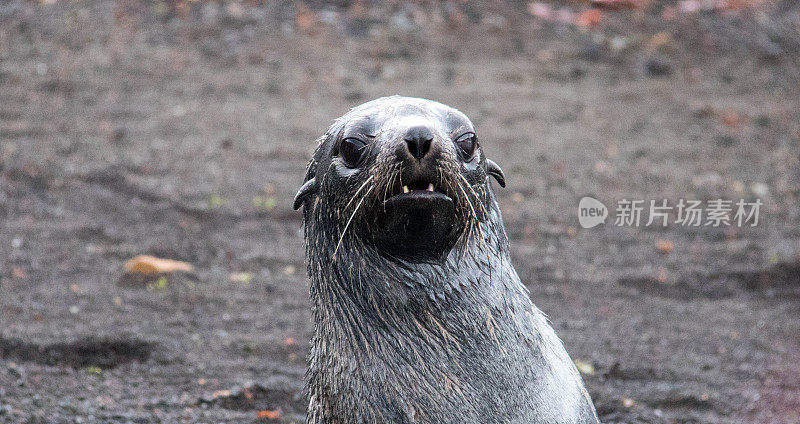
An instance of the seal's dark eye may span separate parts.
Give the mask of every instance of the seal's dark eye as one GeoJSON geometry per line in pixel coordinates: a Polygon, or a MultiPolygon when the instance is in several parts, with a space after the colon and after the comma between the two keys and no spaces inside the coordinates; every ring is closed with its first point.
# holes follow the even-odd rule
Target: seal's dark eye
{"type": "Polygon", "coordinates": [[[341,143],[339,150],[339,153],[345,165],[351,168],[355,168],[360,163],[363,156],[366,151],[367,144],[362,140],[355,138],[345,138],[341,143]]]}
{"type": "Polygon", "coordinates": [[[475,134],[470,132],[471,133],[466,133],[458,137],[455,142],[461,152],[462,156],[465,161],[471,160],[474,154],[475,150],[477,146],[477,139],[475,134]]]}

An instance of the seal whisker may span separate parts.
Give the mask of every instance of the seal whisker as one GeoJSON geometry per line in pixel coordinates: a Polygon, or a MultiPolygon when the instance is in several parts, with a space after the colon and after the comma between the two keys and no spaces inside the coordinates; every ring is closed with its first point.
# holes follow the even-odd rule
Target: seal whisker
{"type": "Polygon", "coordinates": [[[462,174],[458,174],[461,179],[462,179],[473,194],[481,207],[485,215],[489,214],[480,198],[473,188],[462,174]]]}
{"type": "MultiPolygon", "coordinates": [[[[401,170],[402,166],[400,163],[396,163],[392,172],[391,179],[387,181],[387,190],[390,190],[399,183],[401,183],[401,170]]],[[[387,196],[384,200],[388,199],[388,196],[387,196]]]]}
{"type": "Polygon", "coordinates": [[[399,176],[401,164],[396,163],[387,171],[388,177],[384,179],[384,186],[383,191],[384,193],[382,201],[382,206],[385,213],[386,210],[386,202],[389,197],[389,192],[390,188],[394,186],[399,176]]]}
{"type": "Polygon", "coordinates": [[[347,203],[347,204],[344,208],[346,211],[352,203],[356,198],[358,194],[374,177],[374,175],[370,175],[361,185],[352,196],[354,197],[347,203]]]}
{"type": "Polygon", "coordinates": [[[463,198],[459,203],[459,208],[465,215],[465,220],[467,225],[465,233],[463,237],[462,260],[466,256],[469,245],[475,233],[477,220],[476,215],[470,212],[470,209],[475,210],[468,196],[461,186],[458,179],[453,180],[449,178],[446,181],[450,190],[457,194],[459,198],[463,198]],[[453,187],[455,184],[463,195],[460,195],[453,187]]]}
{"type": "Polygon", "coordinates": [[[391,171],[387,172],[388,175],[383,183],[383,193],[382,202],[385,202],[387,199],[388,191],[389,185],[390,187],[390,182],[393,177],[393,175],[391,171]]]}
{"type": "MultiPolygon", "coordinates": [[[[478,236],[480,240],[481,250],[488,252],[488,247],[486,244],[486,240],[478,218],[476,212],[472,203],[459,181],[458,185],[462,192],[463,192],[472,212],[474,219],[473,225],[475,225],[478,231],[478,236]]],[[[462,176],[461,177],[469,188],[469,182],[462,176]]],[[[490,262],[490,258],[487,252],[487,263],[490,262]]],[[[472,193],[473,192],[476,197],[476,201],[480,201],[479,200],[473,189],[472,193]]],[[[491,269],[489,269],[490,281],[491,279],[491,269]]],[[[485,207],[484,212],[486,213],[485,207]]]]}
{"type": "MultiPolygon", "coordinates": [[[[485,207],[481,198],[480,198],[466,178],[462,174],[458,173],[459,176],[464,182],[476,198],[476,202],[478,202],[484,214],[484,218],[488,218],[488,212],[485,207]]],[[[483,232],[480,228],[480,224],[478,221],[476,224],[479,229],[479,236],[481,239],[481,244],[485,251],[486,249],[486,239],[483,234],[483,232]]],[[[489,269],[490,279],[491,281],[491,269],[489,269]]],[[[487,261],[491,261],[490,260],[487,253],[487,261]]],[[[478,220],[477,215],[474,219],[478,220]]],[[[474,208],[473,211],[474,214],[474,208]]]]}
{"type": "Polygon", "coordinates": [[[373,186],[371,186],[369,190],[364,193],[347,222],[343,230],[332,256],[332,260],[335,260],[338,250],[342,243],[344,237],[353,219],[369,193],[370,193],[373,186]]]}
{"type": "Polygon", "coordinates": [[[466,232],[465,236],[463,240],[462,252],[461,256],[461,260],[463,260],[466,255],[468,248],[469,240],[471,239],[475,224],[474,220],[470,220],[466,232]]]}
{"type": "MultiPolygon", "coordinates": [[[[465,197],[465,199],[470,208],[472,212],[472,215],[476,222],[478,220],[476,212],[473,205],[466,192],[463,188],[461,184],[458,184],[459,189],[461,190],[465,197]]],[[[478,226],[478,230],[481,234],[481,239],[483,239],[482,232],[480,228],[478,226]]]]}

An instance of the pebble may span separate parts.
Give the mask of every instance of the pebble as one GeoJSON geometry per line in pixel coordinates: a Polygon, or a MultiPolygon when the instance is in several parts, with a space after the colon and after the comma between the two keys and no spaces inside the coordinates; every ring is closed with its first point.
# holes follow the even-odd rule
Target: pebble
{"type": "Polygon", "coordinates": [[[663,77],[671,75],[672,71],[672,67],[670,63],[664,59],[659,57],[649,57],[645,63],[645,69],[648,76],[655,77],[663,77]]]}
{"type": "Polygon", "coordinates": [[[769,193],[769,188],[766,184],[758,182],[756,182],[751,184],[751,190],[754,195],[759,196],[765,196],[769,193]]]}
{"type": "Polygon", "coordinates": [[[191,264],[184,262],[168,259],[157,258],[149,255],[140,255],[126,262],[123,269],[127,273],[154,274],[161,273],[184,272],[193,272],[193,267],[191,264]]]}
{"type": "Polygon", "coordinates": [[[609,41],[609,45],[612,51],[616,53],[620,52],[628,47],[630,43],[629,42],[628,38],[619,36],[615,36],[609,41]]]}
{"type": "Polygon", "coordinates": [[[762,127],[769,127],[771,123],[770,117],[765,115],[761,115],[757,117],[755,121],[758,126],[762,127]]]}
{"type": "Polygon", "coordinates": [[[596,43],[590,43],[584,48],[583,53],[583,57],[587,60],[591,62],[597,62],[601,60],[603,55],[602,52],[602,46],[596,43]]]}
{"type": "Polygon", "coordinates": [[[783,57],[784,53],[783,49],[776,43],[769,40],[762,40],[759,44],[761,51],[762,59],[768,62],[777,62],[783,57]]]}
{"type": "Polygon", "coordinates": [[[728,135],[719,135],[714,137],[714,141],[717,146],[724,147],[730,147],[736,144],[737,142],[736,138],[733,137],[728,135]]]}

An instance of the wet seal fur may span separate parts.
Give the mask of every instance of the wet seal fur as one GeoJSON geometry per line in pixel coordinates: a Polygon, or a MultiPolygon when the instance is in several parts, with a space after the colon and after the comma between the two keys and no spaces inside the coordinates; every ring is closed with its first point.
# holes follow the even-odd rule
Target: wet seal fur
{"type": "Polygon", "coordinates": [[[458,110],[430,100],[392,96],[362,104],[335,121],[320,141],[295,200],[295,208],[303,207],[310,292],[315,325],[307,371],[308,423],[518,423],[522,424],[599,423],[596,412],[580,376],[544,314],[534,306],[511,263],[508,242],[488,176],[492,176],[504,187],[505,179],[498,165],[484,157],[472,123],[458,110]]]}

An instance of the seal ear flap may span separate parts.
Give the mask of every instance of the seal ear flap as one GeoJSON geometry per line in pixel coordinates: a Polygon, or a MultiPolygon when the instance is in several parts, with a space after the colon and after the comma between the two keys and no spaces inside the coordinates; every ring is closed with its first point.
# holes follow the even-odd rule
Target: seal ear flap
{"type": "Polygon", "coordinates": [[[303,184],[295,196],[293,206],[294,210],[298,210],[308,196],[315,194],[317,190],[316,182],[314,177],[312,177],[303,184]]]}
{"type": "Polygon", "coordinates": [[[312,158],[308,163],[305,176],[304,183],[295,195],[293,203],[293,209],[298,210],[303,204],[306,198],[317,193],[318,189],[316,182],[316,175],[319,156],[324,153],[323,149],[325,141],[329,138],[329,132],[316,139],[317,147],[312,158]]]}
{"type": "Polygon", "coordinates": [[[497,180],[501,187],[505,188],[506,184],[504,174],[501,168],[493,161],[489,159],[486,159],[486,172],[497,180]]]}

